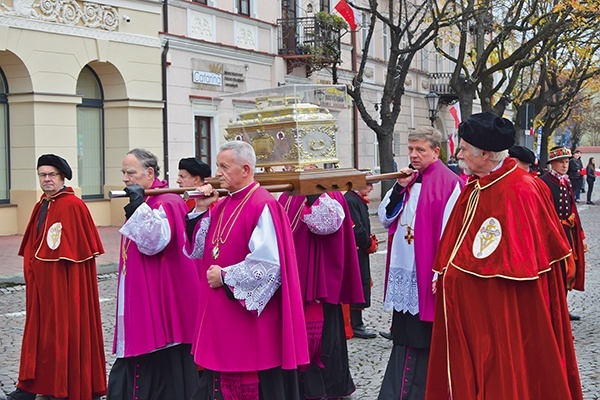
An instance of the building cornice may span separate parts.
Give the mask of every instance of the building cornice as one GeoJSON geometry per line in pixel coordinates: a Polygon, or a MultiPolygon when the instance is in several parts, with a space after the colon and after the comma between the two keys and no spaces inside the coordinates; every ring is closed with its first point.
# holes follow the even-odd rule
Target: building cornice
{"type": "Polygon", "coordinates": [[[197,39],[176,36],[167,34],[163,34],[162,39],[169,42],[169,49],[174,50],[186,51],[192,53],[212,56],[231,60],[270,66],[272,65],[276,56],[265,53],[261,53],[248,50],[233,46],[229,46],[218,43],[212,43],[197,39]]]}
{"type": "Polygon", "coordinates": [[[0,26],[4,25],[9,27],[37,31],[43,33],[64,35],[95,39],[121,43],[151,47],[160,48],[161,42],[159,38],[125,33],[111,32],[98,29],[93,29],[77,26],[73,26],[18,17],[14,16],[0,15],[0,26]]]}

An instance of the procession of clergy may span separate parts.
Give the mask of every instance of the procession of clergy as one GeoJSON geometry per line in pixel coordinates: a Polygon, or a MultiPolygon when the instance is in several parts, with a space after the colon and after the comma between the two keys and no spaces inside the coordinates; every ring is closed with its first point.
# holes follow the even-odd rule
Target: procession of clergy
{"type": "MultiPolygon", "coordinates": [[[[163,400],[260,400],[351,399],[355,388],[349,365],[344,322],[349,320],[357,338],[376,336],[365,327],[360,310],[371,305],[369,257],[379,246],[370,230],[367,197],[373,185],[361,190],[300,196],[272,195],[255,180],[256,157],[252,146],[240,140],[225,143],[217,153],[215,177],[228,193],[223,197],[204,179],[211,176],[210,167],[194,157],[180,160],[177,183],[182,187],[196,187],[201,196],[186,203],[179,194],[170,193],[148,196],[144,190],[166,188],[155,154],[139,148],[128,151],[122,162],[123,181],[128,198],[121,238],[113,348],[116,358],[107,379],[95,259],[105,251],[86,204],[64,183],[73,177],[68,161],[49,153],[38,158],[37,171],[43,194],[32,213],[19,253],[23,257],[26,286],[26,315],[17,388],[5,398],[12,400],[34,400],[38,394],[54,399],[163,400]],[[342,305],[351,305],[349,317],[342,305]]],[[[570,149],[554,148],[549,151],[549,171],[540,177],[530,170],[535,158],[529,150],[515,145],[515,129],[509,120],[485,112],[473,115],[459,126],[460,148],[456,158],[469,179],[463,179],[440,161],[441,132],[429,127],[412,130],[407,138],[410,163],[384,197],[378,209],[379,218],[388,231],[384,306],[393,316],[390,331],[382,333],[394,342],[379,394],[371,393],[369,400],[509,400],[583,399],[567,304],[567,291],[584,289],[584,237],[567,173],[570,149]]]]}

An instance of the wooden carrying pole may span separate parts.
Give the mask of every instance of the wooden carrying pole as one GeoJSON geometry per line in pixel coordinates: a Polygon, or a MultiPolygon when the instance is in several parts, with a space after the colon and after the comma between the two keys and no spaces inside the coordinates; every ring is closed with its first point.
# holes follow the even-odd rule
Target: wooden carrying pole
{"type": "MultiPolygon", "coordinates": [[[[256,180],[266,189],[271,192],[288,192],[292,195],[306,195],[337,191],[346,191],[364,188],[367,183],[374,183],[384,180],[401,178],[408,175],[400,172],[366,176],[363,172],[349,168],[347,169],[325,169],[301,171],[259,173],[255,175],[256,180]]],[[[183,194],[185,199],[202,197],[195,187],[181,188],[151,189],[144,190],[144,195],[150,196],[168,193],[183,194]]],[[[206,181],[216,189],[220,196],[227,194],[227,190],[221,189],[218,179],[213,178],[206,181]]],[[[109,191],[109,198],[115,198],[128,197],[124,190],[109,191]]]]}

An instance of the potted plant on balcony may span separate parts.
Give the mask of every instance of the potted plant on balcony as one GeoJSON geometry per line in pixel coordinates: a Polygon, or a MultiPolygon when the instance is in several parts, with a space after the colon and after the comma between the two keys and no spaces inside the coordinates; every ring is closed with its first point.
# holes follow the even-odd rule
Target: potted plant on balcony
{"type": "Polygon", "coordinates": [[[321,65],[334,63],[339,61],[340,51],[340,31],[348,28],[347,22],[341,17],[337,15],[331,14],[321,11],[316,14],[316,40],[313,53],[313,62],[316,66],[321,65]]]}

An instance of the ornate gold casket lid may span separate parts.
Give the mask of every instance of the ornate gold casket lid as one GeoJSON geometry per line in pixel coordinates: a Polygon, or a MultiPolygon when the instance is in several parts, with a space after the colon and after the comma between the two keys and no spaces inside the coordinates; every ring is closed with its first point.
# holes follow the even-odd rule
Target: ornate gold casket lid
{"type": "Polygon", "coordinates": [[[231,121],[228,126],[227,130],[238,127],[258,127],[271,124],[292,123],[312,123],[317,122],[335,124],[335,118],[326,108],[310,103],[303,103],[298,96],[282,96],[280,97],[261,97],[256,99],[256,108],[251,110],[244,111],[240,113],[235,121],[231,121]]]}
{"type": "Polygon", "coordinates": [[[343,109],[348,107],[344,86],[312,85],[273,88],[269,91],[245,93],[232,101],[235,118],[227,125],[225,139],[230,140],[243,140],[253,145],[257,156],[257,167],[271,169],[281,167],[300,169],[305,166],[313,164],[338,164],[336,135],[338,130],[336,118],[324,105],[329,104],[334,108],[343,109]]]}

